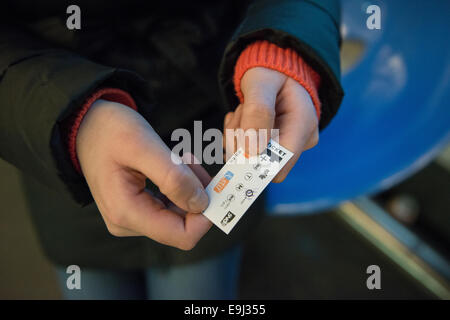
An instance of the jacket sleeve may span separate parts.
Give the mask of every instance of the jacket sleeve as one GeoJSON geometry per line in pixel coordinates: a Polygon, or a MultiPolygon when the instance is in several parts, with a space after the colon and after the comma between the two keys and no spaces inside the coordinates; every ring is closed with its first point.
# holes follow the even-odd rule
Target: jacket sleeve
{"type": "Polygon", "coordinates": [[[4,22],[0,22],[0,157],[27,174],[33,177],[49,188],[59,191],[61,195],[65,195],[84,205],[92,201],[90,192],[83,176],[76,172],[69,157],[65,141],[63,123],[75,110],[81,106],[85,99],[99,87],[108,86],[122,89],[130,93],[139,105],[145,106],[149,100],[146,94],[145,82],[138,76],[130,72],[97,64],[73,53],[44,42],[20,27],[4,22]]]}
{"type": "Polygon", "coordinates": [[[233,86],[234,67],[240,54],[249,44],[259,40],[266,40],[283,48],[292,48],[321,76],[321,85],[319,91],[319,97],[322,104],[322,113],[319,125],[320,129],[325,128],[329,123],[338,110],[344,94],[340,82],[340,59],[339,52],[341,39],[339,31],[340,17],[340,6],[338,0],[257,0],[251,2],[243,19],[227,46],[221,64],[219,74],[219,80],[225,101],[228,106],[238,106],[238,101],[233,86]]]}

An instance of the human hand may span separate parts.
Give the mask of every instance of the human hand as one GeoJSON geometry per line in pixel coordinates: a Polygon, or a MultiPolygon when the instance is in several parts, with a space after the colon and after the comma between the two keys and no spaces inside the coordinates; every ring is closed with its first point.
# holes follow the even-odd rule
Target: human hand
{"type": "Polygon", "coordinates": [[[81,168],[99,210],[110,233],[118,237],[131,236],[146,236],[158,242],[185,250],[191,250],[212,225],[209,220],[199,213],[208,206],[208,197],[203,189],[212,179],[200,165],[175,164],[171,158],[171,152],[150,125],[139,113],[124,105],[103,100],[97,100],[91,107],[82,122],[76,138],[76,149],[81,168]],[[145,187],[146,178],[150,179],[175,206],[166,206],[162,200],[154,196],[145,187]],[[187,214],[179,214],[183,209],[187,214]]]}
{"type": "MultiPolygon", "coordinates": [[[[241,80],[241,90],[244,96],[244,103],[239,105],[234,112],[229,112],[224,118],[225,143],[228,153],[236,150],[230,150],[230,141],[234,143],[234,139],[228,138],[226,129],[236,129],[240,128],[244,130],[253,129],[266,129],[267,134],[258,134],[257,147],[253,149],[262,152],[266,146],[270,137],[271,129],[279,129],[279,143],[295,154],[272,181],[281,183],[286,177],[299,158],[302,152],[315,146],[318,142],[319,135],[318,130],[318,120],[314,106],[309,94],[297,81],[277,71],[262,67],[254,67],[245,72],[241,80]]],[[[246,151],[253,155],[252,149],[245,146],[246,151]]]]}

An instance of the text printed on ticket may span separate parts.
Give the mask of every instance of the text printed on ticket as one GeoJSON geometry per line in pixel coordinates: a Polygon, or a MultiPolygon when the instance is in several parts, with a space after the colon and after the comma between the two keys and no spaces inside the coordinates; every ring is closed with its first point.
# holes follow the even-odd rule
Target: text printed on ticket
{"type": "Polygon", "coordinates": [[[229,159],[219,172],[208,185],[205,189],[210,201],[208,207],[203,213],[207,218],[223,231],[227,234],[231,231],[250,206],[292,156],[294,154],[273,140],[270,140],[268,146],[259,156],[247,157],[241,148],[229,159]]]}

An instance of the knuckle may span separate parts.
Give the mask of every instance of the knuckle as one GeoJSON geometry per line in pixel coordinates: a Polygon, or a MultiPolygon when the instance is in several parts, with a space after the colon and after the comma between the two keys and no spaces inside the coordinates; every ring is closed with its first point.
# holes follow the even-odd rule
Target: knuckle
{"type": "Polygon", "coordinates": [[[124,226],[126,222],[126,215],[118,212],[117,211],[113,213],[115,214],[110,214],[108,217],[111,223],[115,225],[116,226],[124,226]]]}
{"type": "Polygon", "coordinates": [[[117,224],[115,222],[115,218],[114,209],[113,211],[114,206],[112,205],[111,201],[105,201],[97,202],[96,200],[96,203],[97,207],[104,219],[107,226],[108,227],[109,226],[109,222],[113,224],[117,224]]]}
{"type": "Polygon", "coordinates": [[[184,251],[190,251],[196,247],[197,241],[193,239],[189,238],[187,238],[178,245],[178,248],[184,251]]]}
{"type": "Polygon", "coordinates": [[[313,133],[308,141],[308,142],[305,149],[306,150],[310,149],[314,147],[318,144],[319,140],[319,135],[317,131],[317,130],[313,132],[313,133]]]}
{"type": "Polygon", "coordinates": [[[111,224],[107,224],[107,229],[110,234],[116,237],[123,237],[125,236],[124,231],[120,228],[111,224]]]}

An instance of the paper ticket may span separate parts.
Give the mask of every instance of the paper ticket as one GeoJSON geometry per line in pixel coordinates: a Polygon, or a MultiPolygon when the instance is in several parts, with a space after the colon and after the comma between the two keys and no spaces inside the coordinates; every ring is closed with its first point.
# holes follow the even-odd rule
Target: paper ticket
{"type": "Polygon", "coordinates": [[[251,157],[246,156],[242,148],[238,149],[236,153],[229,159],[219,172],[208,185],[205,190],[209,197],[209,205],[203,213],[208,219],[228,235],[233,228],[255,200],[262,192],[281,169],[294,154],[273,140],[270,140],[267,147],[260,155],[251,157]]]}

